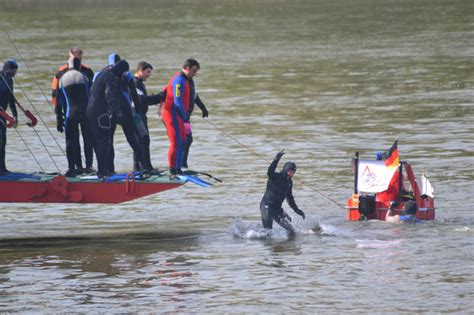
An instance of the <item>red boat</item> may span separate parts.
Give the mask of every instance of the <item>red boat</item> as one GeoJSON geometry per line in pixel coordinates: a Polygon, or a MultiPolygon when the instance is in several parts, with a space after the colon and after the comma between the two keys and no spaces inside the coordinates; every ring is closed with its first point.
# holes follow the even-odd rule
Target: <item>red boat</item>
{"type": "Polygon", "coordinates": [[[156,175],[148,177],[144,177],[138,174],[121,174],[110,180],[103,181],[98,179],[97,176],[91,176],[67,178],[62,175],[30,174],[12,173],[16,176],[4,176],[0,177],[0,202],[21,202],[44,203],[120,203],[179,187],[188,181],[204,186],[202,183],[210,184],[194,176],[183,176],[173,177],[162,175],[156,175]]]}
{"type": "Polygon", "coordinates": [[[435,213],[433,189],[428,179],[422,174],[418,182],[415,178],[411,165],[404,161],[398,161],[398,152],[396,152],[396,165],[388,167],[386,161],[380,160],[365,160],[359,159],[359,155],[357,151],[354,160],[355,171],[354,188],[354,192],[351,197],[347,201],[346,207],[347,211],[347,219],[352,221],[367,220],[384,220],[391,203],[396,201],[396,206],[392,208],[395,215],[401,215],[406,201],[414,200],[418,208],[416,212],[416,218],[420,220],[434,220],[435,213]]]}

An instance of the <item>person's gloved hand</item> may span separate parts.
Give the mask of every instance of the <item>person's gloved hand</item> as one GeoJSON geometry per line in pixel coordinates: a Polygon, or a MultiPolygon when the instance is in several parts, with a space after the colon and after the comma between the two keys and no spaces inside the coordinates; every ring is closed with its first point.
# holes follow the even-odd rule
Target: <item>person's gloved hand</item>
{"type": "Polygon", "coordinates": [[[15,121],[13,125],[13,128],[17,128],[18,124],[18,117],[16,116],[14,116],[14,119],[15,121]]]}
{"type": "Polygon", "coordinates": [[[202,118],[206,118],[210,115],[209,114],[208,110],[204,107],[203,109],[202,107],[202,118]]]}
{"type": "Polygon", "coordinates": [[[115,115],[116,121],[117,123],[121,125],[125,122],[125,118],[122,113],[117,114],[115,115]]]}
{"type": "Polygon", "coordinates": [[[191,133],[191,126],[189,122],[185,122],[184,125],[186,135],[192,134],[191,133]]]}
{"type": "Polygon", "coordinates": [[[303,210],[299,209],[297,210],[299,211],[295,212],[303,218],[304,221],[305,219],[305,212],[304,214],[303,210]]]}
{"type": "Polygon", "coordinates": [[[162,102],[166,100],[166,90],[162,91],[159,93],[161,99],[161,103],[162,102]]]}
{"type": "Polygon", "coordinates": [[[281,158],[285,153],[284,154],[284,149],[281,150],[281,151],[276,154],[275,159],[276,160],[280,160],[281,158]]]}
{"type": "Polygon", "coordinates": [[[57,131],[61,133],[65,132],[64,131],[64,121],[62,117],[57,117],[56,122],[57,120],[57,131]]]}

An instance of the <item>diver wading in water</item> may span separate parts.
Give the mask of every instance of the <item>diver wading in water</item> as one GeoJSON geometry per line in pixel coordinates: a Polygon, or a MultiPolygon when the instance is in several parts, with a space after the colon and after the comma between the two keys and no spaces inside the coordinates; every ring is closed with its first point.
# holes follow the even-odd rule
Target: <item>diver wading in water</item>
{"type": "Polygon", "coordinates": [[[273,221],[274,220],[291,234],[295,233],[294,229],[292,225],[290,216],[283,210],[282,205],[283,201],[286,199],[293,211],[305,219],[305,214],[296,204],[292,192],[292,178],[296,171],[296,164],[292,162],[286,162],[281,172],[274,172],[281,158],[284,154],[283,150],[277,153],[277,154],[268,168],[268,179],[265,193],[261,201],[260,206],[261,217],[264,228],[272,229],[273,221]]]}

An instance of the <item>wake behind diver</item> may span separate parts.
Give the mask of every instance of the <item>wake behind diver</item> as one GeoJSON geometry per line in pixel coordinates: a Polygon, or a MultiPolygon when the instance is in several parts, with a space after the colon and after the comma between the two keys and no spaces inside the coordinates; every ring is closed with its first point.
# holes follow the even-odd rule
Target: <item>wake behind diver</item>
{"type": "Polygon", "coordinates": [[[276,155],[272,162],[269,166],[267,171],[268,179],[265,192],[260,204],[260,210],[263,227],[267,229],[272,229],[274,220],[292,235],[295,233],[291,218],[282,208],[282,202],[286,199],[293,211],[305,219],[305,214],[296,204],[292,192],[292,178],[296,172],[296,164],[293,162],[287,162],[285,163],[281,172],[274,172],[281,158],[284,154],[283,150],[282,150],[276,154],[276,155]]]}

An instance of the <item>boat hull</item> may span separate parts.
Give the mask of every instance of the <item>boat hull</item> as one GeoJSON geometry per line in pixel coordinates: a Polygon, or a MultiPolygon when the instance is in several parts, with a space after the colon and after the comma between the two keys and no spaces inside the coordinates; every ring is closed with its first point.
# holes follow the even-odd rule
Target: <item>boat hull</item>
{"type": "Polygon", "coordinates": [[[137,180],[128,177],[124,180],[112,182],[105,182],[97,180],[92,180],[84,181],[73,179],[68,179],[61,175],[48,177],[37,180],[0,181],[0,202],[39,203],[109,203],[113,204],[120,203],[143,197],[182,186],[183,182],[179,180],[166,177],[154,177],[143,180],[137,180]]]}
{"type": "MultiPolygon", "coordinates": [[[[352,197],[347,200],[346,207],[347,211],[346,214],[347,219],[351,221],[370,220],[380,220],[385,221],[386,214],[389,209],[390,205],[388,201],[375,201],[375,208],[370,212],[365,212],[363,216],[359,209],[359,197],[356,193],[352,197]]],[[[435,214],[434,199],[432,198],[421,199],[416,215],[417,219],[422,220],[435,220],[435,214]]],[[[400,202],[398,206],[393,210],[393,215],[402,215],[403,210],[404,202],[400,202]]]]}

